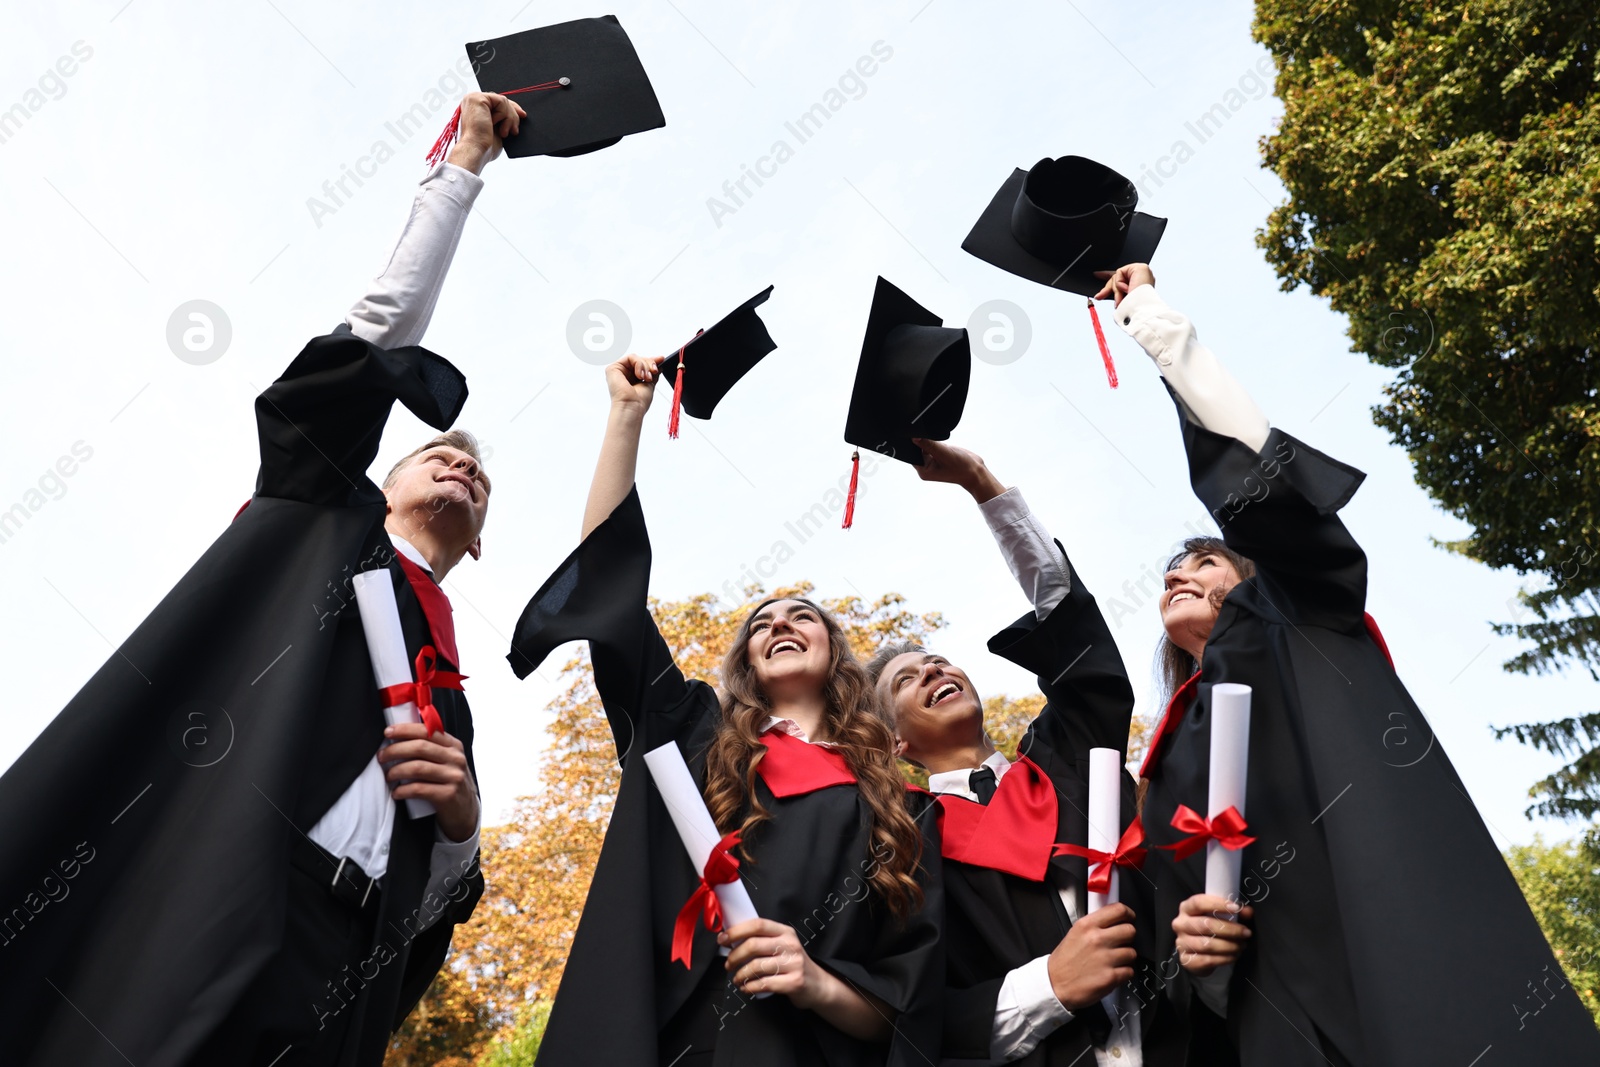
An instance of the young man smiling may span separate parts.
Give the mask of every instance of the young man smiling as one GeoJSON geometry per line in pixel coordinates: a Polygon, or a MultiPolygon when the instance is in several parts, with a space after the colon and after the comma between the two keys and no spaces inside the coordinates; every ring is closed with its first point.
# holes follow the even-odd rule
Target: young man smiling
{"type": "Polygon", "coordinates": [[[461,104],[461,143],[423,179],[404,232],[384,271],[335,332],[312,340],[255,403],[261,460],[254,497],[183,579],[0,780],[0,900],[25,899],[29,884],[84,842],[94,863],[81,865],[70,899],[36,916],[6,947],[7,986],[0,1010],[9,1063],[377,1067],[392,1033],[443,962],[453,926],[468,917],[483,885],[476,858],[480,812],[471,759],[472,721],[464,696],[449,687],[461,665],[448,601],[438,584],[465,556],[479,557],[490,487],[470,433],[447,432],[399,461],[379,488],[366,477],[395,401],[441,431],[453,423],[467,396],[464,376],[420,343],[488,161],[520,123],[522,108],[501,96],[472,93],[461,104]],[[408,658],[420,674],[413,695],[437,730],[419,723],[387,727],[350,578],[357,571],[386,572],[393,584],[408,658]],[[411,818],[398,802],[425,799],[435,814],[411,818]]]}
{"type": "MultiPolygon", "coordinates": [[[[882,648],[869,664],[880,703],[894,730],[897,754],[926,769],[943,811],[947,962],[945,1057],[948,1062],[1014,1062],[1053,1067],[1092,1062],[1102,1067],[1183,1063],[1184,1034],[1163,997],[1138,998],[1125,988],[1114,1019],[1101,1000],[1133,981],[1154,940],[1136,930],[1134,909],[1121,902],[1087,913],[1085,861],[1055,852],[1057,842],[1083,844],[1087,838],[1088,756],[1094,746],[1126,750],[1134,694],[1100,611],[1066,558],[1014,488],[1007,491],[974,452],[918,439],[925,456],[919,477],[959,485],[972,494],[1034,611],[990,641],[990,650],[1036,672],[1047,703],[1020,743],[1016,763],[999,753],[984,729],[982,700],[968,675],[946,659],[913,644],[882,648]]],[[[1134,812],[1133,781],[1124,775],[1123,824],[1134,812]]],[[[1139,900],[1136,871],[1122,874],[1123,897],[1139,900]]]]}

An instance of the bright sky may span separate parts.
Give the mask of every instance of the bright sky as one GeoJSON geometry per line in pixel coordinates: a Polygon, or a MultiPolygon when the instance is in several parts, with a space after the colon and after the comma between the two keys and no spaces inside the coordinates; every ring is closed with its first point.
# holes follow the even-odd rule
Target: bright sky
{"type": "MultiPolygon", "coordinates": [[[[787,527],[849,472],[842,426],[869,298],[879,272],[957,326],[990,300],[1015,303],[1029,322],[1030,346],[1010,363],[975,361],[966,413],[955,437],[1024,493],[1106,607],[1145,715],[1159,617],[1137,582],[1204,513],[1189,489],[1173,413],[1155,370],[1132,341],[1106,324],[1123,385],[1109,391],[1081,301],[1005,274],[960,251],[967,229],[1011,170],[1050,155],[1087,154],[1141,183],[1141,208],[1172,220],[1153,263],[1165,299],[1185,312],[1277,424],[1370,475],[1343,517],[1371,556],[1370,600],[1400,669],[1500,844],[1530,840],[1526,788],[1558,761],[1489,734],[1489,724],[1553,718],[1593,706],[1593,686],[1578,678],[1508,676],[1499,666],[1520,647],[1491,633],[1519,582],[1433,547],[1465,533],[1414,485],[1408,459],[1369,418],[1390,374],[1347,350],[1343,320],[1304,292],[1284,294],[1252,241],[1280,187],[1258,164],[1257,144],[1279,114],[1246,4],[1145,4],[1138,17],[1073,3],[850,2],[531,4],[320,3],[266,0],[227,4],[110,3],[9,6],[0,38],[0,199],[7,206],[0,346],[7,355],[0,512],[21,503],[28,517],[0,543],[0,636],[13,659],[0,761],[9,764],[216,537],[251,490],[257,463],[251,401],[311,336],[334,327],[386,259],[407,213],[426,150],[459,96],[462,43],[609,11],[621,18],[653,79],[668,125],[584,158],[493,162],[426,342],[466,371],[473,390],[461,421],[489,445],[495,492],[483,558],[449,577],[477,729],[477,761],[490,822],[534,789],[559,655],[522,685],[504,663],[508,634],[526,599],[573,545],[607,406],[601,372],[568,347],[568,319],[594,299],[623,309],[636,351],[664,354],[769,283],[777,289],[762,313],[780,347],[704,422],[667,441],[665,397],[648,420],[639,484],[656,543],[653,591],[664,598],[735,589],[764,556],[791,553],[767,584],[811,579],[822,596],[895,591],[952,621],[938,644],[988,692],[1031,692],[1033,679],[985,652],[986,637],[1026,609],[969,497],[886,463],[865,479],[855,529],[798,537],[787,527]],[[195,299],[220,307],[232,331],[226,351],[205,365],[179,360],[166,338],[173,313],[195,299]],[[785,126],[819,103],[835,109],[803,142],[785,126]],[[427,126],[402,140],[389,125],[420,104],[427,126]]],[[[375,472],[425,438],[427,428],[397,408],[375,472]]]]}

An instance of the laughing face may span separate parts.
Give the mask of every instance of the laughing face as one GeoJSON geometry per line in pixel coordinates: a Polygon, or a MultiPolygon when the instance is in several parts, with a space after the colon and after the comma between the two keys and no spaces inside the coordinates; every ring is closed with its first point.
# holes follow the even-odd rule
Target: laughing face
{"type": "Polygon", "coordinates": [[[749,624],[746,657],[758,683],[771,700],[785,690],[823,688],[828,677],[832,660],[829,632],[818,611],[802,601],[783,600],[767,604],[756,612],[749,624]]]}
{"type": "Polygon", "coordinates": [[[897,742],[897,754],[922,766],[939,762],[938,754],[955,749],[967,749],[983,740],[982,704],[968,676],[943,657],[922,650],[899,654],[885,666],[877,682],[879,699],[893,709],[897,742]]]}
{"type": "Polygon", "coordinates": [[[1227,593],[1240,581],[1240,575],[1231,562],[1221,555],[1212,553],[1193,553],[1186,557],[1164,575],[1164,590],[1159,600],[1159,607],[1168,637],[1175,644],[1199,659],[1227,593]]]}

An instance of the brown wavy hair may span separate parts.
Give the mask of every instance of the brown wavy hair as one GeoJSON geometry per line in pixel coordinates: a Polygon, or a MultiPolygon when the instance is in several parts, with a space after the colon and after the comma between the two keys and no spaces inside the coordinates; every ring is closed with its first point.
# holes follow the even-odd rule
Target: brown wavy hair
{"type": "MultiPolygon", "coordinates": [[[[1175,644],[1163,633],[1156,650],[1154,668],[1157,684],[1158,714],[1163,712],[1178,688],[1199,669],[1199,664],[1192,655],[1175,644]]],[[[1197,536],[1184,540],[1165,565],[1163,574],[1172,570],[1192,555],[1215,555],[1228,561],[1234,568],[1242,582],[1254,576],[1257,569],[1252,561],[1229,548],[1222,539],[1208,536],[1197,536]]],[[[1233,586],[1212,591],[1210,599],[1213,612],[1219,611],[1222,601],[1233,586]]]]}
{"type": "Polygon", "coordinates": [[[923,895],[916,874],[921,859],[922,835],[907,806],[908,791],[892,757],[892,733],[877,713],[872,683],[850,649],[842,628],[828,612],[804,597],[780,597],[761,602],[744,620],[721,666],[721,723],[707,751],[705,800],[721,833],[739,828],[745,848],[771,814],[761,803],[755,790],[756,768],[767,751],[757,738],[772,709],[747,658],[752,620],[759,611],[774,602],[793,601],[809,606],[823,622],[829,636],[830,668],[824,691],[826,740],[835,745],[857,779],[857,787],[871,812],[870,850],[876,862],[867,880],[894,917],[903,920],[922,905],[923,895]]]}

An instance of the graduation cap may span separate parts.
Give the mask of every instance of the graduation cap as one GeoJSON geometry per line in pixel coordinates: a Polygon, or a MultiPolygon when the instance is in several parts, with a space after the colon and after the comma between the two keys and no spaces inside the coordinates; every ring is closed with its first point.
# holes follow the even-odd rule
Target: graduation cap
{"type": "Polygon", "coordinates": [[[763,358],[777,347],[755,309],[769,298],[774,287],[770,285],[709,328],[702,330],[659,366],[662,377],[674,376],[673,400],[669,424],[669,437],[678,437],[680,408],[695,418],[709,420],[716,406],[729,390],[763,358]],[[685,371],[691,359],[696,369],[691,375],[685,371]]]}
{"type": "MultiPolygon", "coordinates": [[[[970,381],[971,353],[966,329],[944,327],[940,317],[925,308],[888,281],[879,276],[866,327],[844,434],[847,442],[921,467],[924,456],[911,439],[947,440],[962,415],[970,381]]],[[[859,473],[859,450],[852,455],[852,471],[843,527],[851,528],[859,473]]]]}
{"type": "Polygon", "coordinates": [[[1104,284],[1094,273],[1152,259],[1168,221],[1135,210],[1139,195],[1133,183],[1115,170],[1081,156],[1066,156],[1056,159],[1042,159],[1030,170],[1015,170],[992,199],[964,241],[963,249],[983,260],[1029,280],[1089,297],[1089,310],[1111,387],[1117,387],[1116,373],[1091,298],[1104,284]]]}
{"type": "MultiPolygon", "coordinates": [[[[517,134],[503,141],[507,156],[515,158],[535,155],[576,156],[608,147],[627,135],[664,126],[666,122],[646,73],[629,38],[614,15],[537,28],[494,39],[467,43],[466,49],[482,91],[522,97],[518,102],[527,113],[517,134]]],[[[459,108],[427,157],[431,166],[446,155],[459,130],[459,108]]]]}

